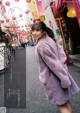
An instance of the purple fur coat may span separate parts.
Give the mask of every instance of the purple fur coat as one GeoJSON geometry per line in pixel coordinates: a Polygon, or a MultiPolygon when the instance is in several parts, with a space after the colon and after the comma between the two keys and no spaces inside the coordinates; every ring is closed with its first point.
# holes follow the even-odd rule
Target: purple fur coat
{"type": "Polygon", "coordinates": [[[49,35],[46,35],[42,37],[38,42],[36,46],[35,51],[36,56],[39,67],[39,78],[40,80],[44,85],[45,90],[48,97],[48,98],[52,104],[61,105],[67,102],[71,96],[79,92],[80,89],[79,88],[68,71],[68,69],[65,63],[66,60],[66,56],[63,50],[64,49],[62,49],[49,37],[47,36],[49,35]]]}

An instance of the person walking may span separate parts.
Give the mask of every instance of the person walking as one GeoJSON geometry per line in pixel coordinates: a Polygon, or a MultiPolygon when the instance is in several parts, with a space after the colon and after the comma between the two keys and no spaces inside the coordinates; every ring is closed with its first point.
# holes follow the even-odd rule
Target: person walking
{"type": "Polygon", "coordinates": [[[54,104],[58,106],[60,113],[73,113],[72,108],[71,102],[70,101],[70,97],[71,97],[76,94],[80,91],[80,89],[68,71],[68,70],[67,66],[65,62],[66,60],[66,56],[64,51],[56,42],[54,38],[52,39],[53,35],[52,37],[51,33],[45,23],[41,22],[34,23],[32,27],[32,34],[37,41],[38,41],[35,49],[35,53],[37,60],[37,62],[39,66],[39,78],[43,85],[47,95],[50,102],[54,105],[54,104]]]}

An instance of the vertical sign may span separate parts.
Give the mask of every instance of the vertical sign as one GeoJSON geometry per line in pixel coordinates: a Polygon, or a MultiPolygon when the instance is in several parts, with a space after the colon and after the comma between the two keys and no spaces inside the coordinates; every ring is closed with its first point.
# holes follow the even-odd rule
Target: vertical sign
{"type": "Polygon", "coordinates": [[[36,3],[39,14],[41,17],[43,14],[43,12],[42,1],[40,1],[36,0],[36,3]]]}
{"type": "Polygon", "coordinates": [[[80,25],[80,0],[73,0],[73,4],[75,9],[77,18],[78,19],[79,27],[80,25]]]}
{"type": "Polygon", "coordinates": [[[39,16],[37,8],[35,1],[36,0],[31,0],[30,4],[29,2],[30,12],[31,10],[33,20],[36,19],[40,18],[39,17],[39,16]]]}

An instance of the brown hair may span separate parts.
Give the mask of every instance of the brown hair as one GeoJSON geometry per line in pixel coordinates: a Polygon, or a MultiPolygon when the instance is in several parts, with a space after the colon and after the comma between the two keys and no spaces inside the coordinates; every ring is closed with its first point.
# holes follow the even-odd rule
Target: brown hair
{"type": "Polygon", "coordinates": [[[37,30],[38,31],[43,30],[41,31],[46,31],[46,32],[50,38],[52,38],[55,42],[54,34],[52,30],[48,27],[47,27],[45,23],[41,21],[38,21],[40,22],[35,22],[37,23],[33,24],[32,29],[32,31],[37,30]]]}

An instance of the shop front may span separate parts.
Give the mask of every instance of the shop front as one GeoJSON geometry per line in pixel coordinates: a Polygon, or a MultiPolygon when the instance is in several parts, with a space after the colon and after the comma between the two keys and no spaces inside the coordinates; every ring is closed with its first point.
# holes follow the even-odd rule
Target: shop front
{"type": "MultiPolygon", "coordinates": [[[[69,0],[49,0],[49,2],[44,5],[44,10],[47,10],[48,5],[50,5],[52,12],[56,21],[58,27],[60,31],[60,33],[64,43],[64,49],[66,49],[72,54],[76,54],[80,53],[80,37],[79,39],[80,35],[80,26],[79,28],[80,22],[80,7],[79,3],[80,4],[78,0],[73,0],[75,1],[69,0]]],[[[54,21],[53,19],[52,22],[54,21]]]]}
{"type": "MultiPolygon", "coordinates": [[[[69,34],[69,45],[71,54],[79,54],[80,52],[80,37],[79,39],[80,35],[80,31],[79,20],[79,16],[77,16],[76,8],[74,7],[74,1],[70,2],[67,2],[67,5],[66,6],[61,13],[62,13],[64,19],[66,23],[69,34]]],[[[75,2],[76,4],[77,2],[77,0],[75,2]]],[[[80,15],[79,12],[78,14],[80,15]]]]}
{"type": "MultiPolygon", "coordinates": [[[[52,0],[47,0],[49,1],[45,0],[43,2],[42,0],[43,10],[44,10],[45,22],[48,27],[53,30],[54,34],[55,37],[60,46],[63,47],[63,42],[62,38],[59,27],[58,26],[56,22],[56,20],[53,13],[51,9],[51,6],[50,6],[52,2],[52,0]]],[[[56,4],[55,5],[56,7],[56,4]]]]}

